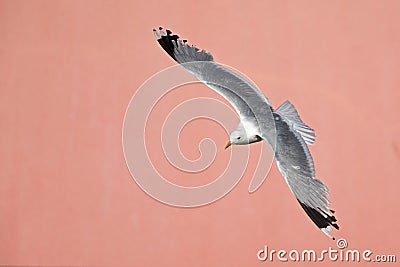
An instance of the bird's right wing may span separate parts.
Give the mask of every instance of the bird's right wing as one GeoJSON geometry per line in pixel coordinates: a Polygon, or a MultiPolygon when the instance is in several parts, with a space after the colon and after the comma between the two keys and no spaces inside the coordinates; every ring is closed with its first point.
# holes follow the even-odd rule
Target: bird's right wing
{"type": "Polygon", "coordinates": [[[260,129],[260,134],[267,135],[266,133],[269,132],[269,142],[273,148],[275,141],[275,130],[273,118],[271,112],[272,110],[271,105],[267,98],[257,89],[255,85],[245,78],[232,70],[224,66],[213,61],[213,56],[204,50],[200,50],[194,46],[188,45],[186,40],[180,40],[178,36],[173,34],[167,29],[165,33],[160,27],[160,31],[153,30],[155,37],[163,49],[178,63],[202,82],[225,98],[234,108],[238,114],[241,120],[255,120],[250,122],[256,124],[260,129]]]}
{"type": "Polygon", "coordinates": [[[330,234],[331,226],[340,229],[336,223],[336,218],[332,215],[333,211],[328,208],[328,189],[321,181],[315,178],[314,163],[305,141],[300,133],[294,129],[292,124],[287,122],[287,119],[283,117],[278,113],[274,112],[277,137],[276,154],[275,154],[278,167],[279,170],[284,177],[290,189],[304,210],[314,223],[329,237],[333,238],[330,234]]]}
{"type": "Polygon", "coordinates": [[[187,40],[180,40],[178,35],[174,34],[169,30],[163,31],[162,27],[159,27],[160,32],[157,32],[157,30],[153,29],[153,32],[157,40],[163,49],[177,62],[181,64],[190,62],[203,61],[213,61],[213,56],[209,53],[204,50],[200,50],[193,45],[189,46],[187,43],[187,40]]]}

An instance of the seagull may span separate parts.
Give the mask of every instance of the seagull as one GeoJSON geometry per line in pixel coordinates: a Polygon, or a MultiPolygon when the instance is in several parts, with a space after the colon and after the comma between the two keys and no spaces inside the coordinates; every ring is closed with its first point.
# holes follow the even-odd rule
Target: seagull
{"type": "Polygon", "coordinates": [[[337,220],[333,214],[335,212],[329,208],[328,189],[326,185],[315,177],[314,162],[307,145],[313,145],[315,141],[315,131],[302,121],[296,109],[292,103],[286,101],[274,110],[268,99],[254,84],[230,69],[214,61],[213,56],[208,52],[188,44],[187,40],[183,40],[169,30],[164,31],[160,26],[158,30],[153,29],[154,35],[161,46],[169,56],[195,77],[227,100],[239,115],[240,121],[236,129],[232,131],[225,149],[232,145],[246,145],[265,140],[273,149],[278,168],[292,192],[303,209],[309,217],[322,232],[331,239],[335,239],[331,234],[332,226],[338,230],[337,220]]]}

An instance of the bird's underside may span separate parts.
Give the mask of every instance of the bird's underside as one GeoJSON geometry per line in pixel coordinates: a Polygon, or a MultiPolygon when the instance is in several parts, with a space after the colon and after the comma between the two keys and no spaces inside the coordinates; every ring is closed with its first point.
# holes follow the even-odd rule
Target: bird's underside
{"type": "Polygon", "coordinates": [[[246,114],[247,118],[251,117],[249,114],[257,118],[257,122],[262,131],[258,134],[261,138],[269,143],[274,150],[278,168],[301,206],[310,218],[327,236],[334,239],[330,234],[332,227],[339,229],[336,219],[333,215],[334,211],[328,208],[328,189],[320,180],[316,179],[313,160],[307,146],[315,143],[315,132],[301,120],[294,106],[288,100],[281,105],[275,111],[266,97],[249,81],[214,61],[211,54],[192,45],[188,45],[186,40],[181,40],[169,30],[163,31],[160,26],[159,31],[153,30],[155,37],[163,49],[177,62],[203,82],[230,102],[238,113],[243,123],[246,114]],[[215,86],[216,82],[225,84],[225,86],[215,86]],[[273,117],[267,118],[272,110],[273,117]],[[192,63],[189,67],[186,63],[192,63]],[[231,88],[226,91],[226,87],[231,88]]]}

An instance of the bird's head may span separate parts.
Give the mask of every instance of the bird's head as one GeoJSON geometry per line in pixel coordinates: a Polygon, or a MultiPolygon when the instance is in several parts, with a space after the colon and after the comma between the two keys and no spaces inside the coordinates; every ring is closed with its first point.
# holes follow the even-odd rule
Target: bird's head
{"type": "Polygon", "coordinates": [[[249,132],[245,129],[241,123],[239,123],[238,127],[233,131],[230,134],[230,136],[229,141],[225,147],[225,149],[231,146],[232,145],[245,145],[256,142],[263,140],[257,135],[255,134],[249,134],[249,132]]]}

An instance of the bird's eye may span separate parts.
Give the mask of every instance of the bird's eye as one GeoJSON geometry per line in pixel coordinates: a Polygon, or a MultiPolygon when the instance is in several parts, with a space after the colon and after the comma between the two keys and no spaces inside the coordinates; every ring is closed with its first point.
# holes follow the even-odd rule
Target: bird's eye
{"type": "Polygon", "coordinates": [[[241,139],[240,135],[238,138],[237,136],[237,140],[241,139]]]}

